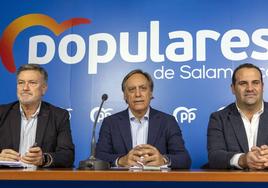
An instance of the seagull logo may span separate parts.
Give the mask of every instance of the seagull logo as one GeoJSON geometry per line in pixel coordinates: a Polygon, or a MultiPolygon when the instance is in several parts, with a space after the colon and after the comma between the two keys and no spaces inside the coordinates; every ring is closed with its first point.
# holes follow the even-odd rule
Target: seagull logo
{"type": "Polygon", "coordinates": [[[27,14],[16,19],[7,26],[2,35],[0,39],[0,56],[2,60],[2,62],[5,67],[9,72],[14,73],[16,70],[13,53],[13,45],[17,36],[19,35],[19,33],[26,29],[30,27],[37,26],[42,26],[47,28],[53,32],[56,36],[58,36],[62,33],[68,29],[81,24],[87,24],[91,23],[91,20],[84,18],[74,18],[61,22],[63,23],[58,23],[52,18],[46,15],[42,14],[27,14]]]}

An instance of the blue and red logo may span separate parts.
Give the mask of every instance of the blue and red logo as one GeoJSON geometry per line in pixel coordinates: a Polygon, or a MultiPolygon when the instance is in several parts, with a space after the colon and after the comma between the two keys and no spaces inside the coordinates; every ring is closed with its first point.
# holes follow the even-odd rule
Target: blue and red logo
{"type": "Polygon", "coordinates": [[[8,71],[12,73],[16,71],[16,68],[14,60],[13,51],[13,45],[17,36],[19,35],[19,33],[26,29],[30,27],[37,26],[42,26],[47,28],[53,32],[56,36],[58,36],[62,33],[68,29],[81,24],[88,24],[92,21],[86,18],[74,18],[64,21],[61,23],[57,23],[54,19],[49,16],[42,14],[29,14],[20,17],[16,19],[7,26],[3,33],[1,38],[0,39],[0,55],[3,64],[8,71]]]}

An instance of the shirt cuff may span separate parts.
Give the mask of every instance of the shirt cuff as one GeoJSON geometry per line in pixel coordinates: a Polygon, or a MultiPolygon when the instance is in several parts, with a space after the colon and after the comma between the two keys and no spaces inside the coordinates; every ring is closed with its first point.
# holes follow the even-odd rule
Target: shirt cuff
{"type": "Polygon", "coordinates": [[[239,169],[244,169],[240,166],[239,166],[238,162],[241,155],[243,155],[243,153],[238,153],[240,154],[236,154],[231,158],[230,163],[230,165],[235,167],[239,169]]]}
{"type": "Polygon", "coordinates": [[[115,161],[115,167],[119,167],[119,166],[118,162],[120,157],[118,157],[115,161]]]}
{"type": "Polygon", "coordinates": [[[171,166],[171,162],[170,158],[166,155],[163,155],[163,158],[165,162],[164,166],[163,164],[162,166],[169,167],[171,166]]]}

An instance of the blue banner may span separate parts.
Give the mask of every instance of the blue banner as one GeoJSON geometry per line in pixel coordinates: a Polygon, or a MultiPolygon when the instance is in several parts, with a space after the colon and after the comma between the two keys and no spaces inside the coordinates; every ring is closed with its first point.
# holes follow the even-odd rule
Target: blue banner
{"type": "Polygon", "coordinates": [[[1,87],[0,98],[1,104],[16,100],[16,78],[15,71],[21,65],[27,63],[39,63],[49,72],[48,90],[44,100],[69,110],[71,117],[71,127],[76,148],[76,167],[80,160],[86,159],[90,153],[90,140],[92,127],[103,93],[107,93],[109,97],[102,110],[98,124],[101,125],[103,118],[126,108],[121,89],[121,82],[124,76],[131,70],[139,68],[150,73],[155,83],[154,98],[151,105],[155,108],[170,114],[174,115],[183,133],[184,140],[192,158],[193,162],[192,168],[198,168],[207,162],[206,139],[207,124],[210,113],[219,109],[234,101],[230,86],[233,69],[243,63],[252,63],[260,66],[263,73],[265,84],[268,74],[268,11],[268,1],[262,0],[227,0],[223,1],[205,0],[172,0],[168,1],[160,0],[131,0],[125,1],[113,0],[67,0],[47,1],[24,0],[10,0],[1,3],[0,12],[0,83],[1,87]]]}

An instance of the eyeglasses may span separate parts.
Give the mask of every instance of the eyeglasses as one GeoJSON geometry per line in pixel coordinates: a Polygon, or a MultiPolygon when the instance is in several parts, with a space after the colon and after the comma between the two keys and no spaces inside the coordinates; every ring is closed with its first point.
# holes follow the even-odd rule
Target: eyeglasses
{"type": "Polygon", "coordinates": [[[20,80],[17,82],[17,86],[20,87],[25,87],[26,83],[29,87],[36,87],[39,83],[39,82],[34,80],[26,81],[20,80]]]}

